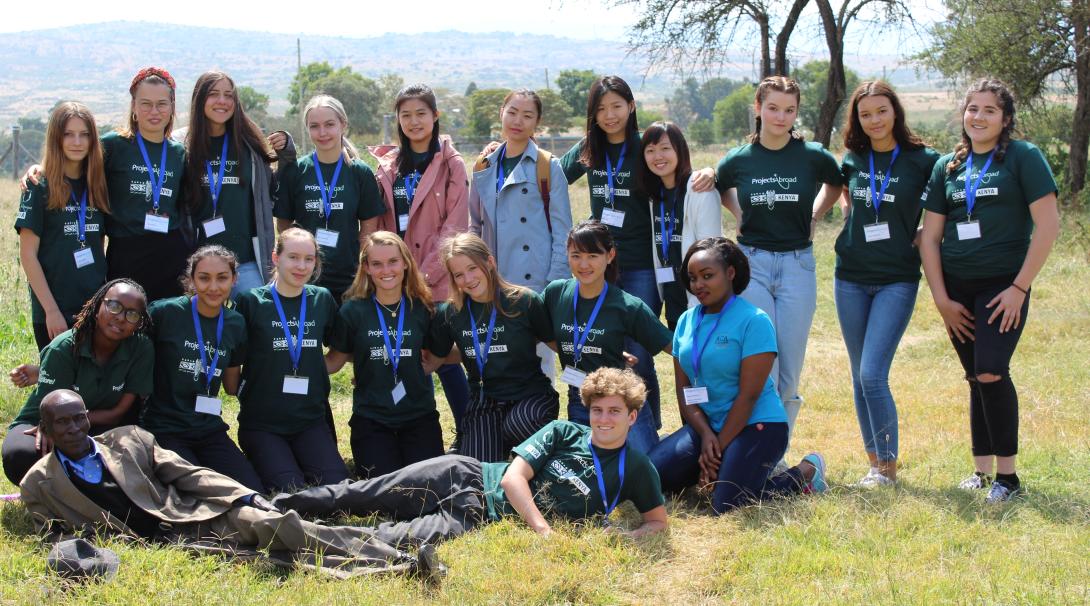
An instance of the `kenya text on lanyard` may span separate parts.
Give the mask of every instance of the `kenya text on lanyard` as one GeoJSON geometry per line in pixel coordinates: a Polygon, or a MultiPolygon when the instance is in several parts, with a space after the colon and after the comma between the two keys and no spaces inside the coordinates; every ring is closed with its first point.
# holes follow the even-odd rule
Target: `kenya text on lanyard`
{"type": "Polygon", "coordinates": [[[211,386],[217,369],[219,356],[219,347],[221,342],[224,323],[224,309],[220,307],[217,323],[215,341],[213,345],[213,352],[210,360],[208,355],[203,337],[203,333],[198,312],[198,298],[194,295],[191,299],[191,309],[198,346],[199,356],[197,370],[205,374],[206,391],[205,395],[197,395],[195,408],[196,412],[221,416],[222,404],[220,399],[212,395],[211,386]]]}
{"type": "Polygon", "coordinates": [[[656,282],[660,284],[675,282],[675,274],[669,256],[669,247],[672,242],[676,226],[677,212],[677,190],[672,191],[671,213],[667,214],[665,210],[666,206],[666,191],[663,187],[661,191],[659,216],[661,228],[661,241],[660,246],[662,267],[656,269],[656,282]]]}
{"type": "Polygon", "coordinates": [[[376,297],[372,297],[379,321],[384,341],[385,350],[393,370],[395,385],[391,392],[395,406],[407,394],[403,382],[399,379],[398,370],[401,355],[404,333],[404,321],[408,312],[404,295],[402,295],[399,309],[397,330],[394,344],[392,346],[385,317],[376,297]]]}
{"type": "Polygon", "coordinates": [[[339,232],[329,229],[329,222],[332,209],[332,200],[342,167],[344,158],[343,153],[339,155],[328,189],[326,187],[318,158],[317,151],[311,153],[322,204],[321,210],[325,221],[325,228],[318,228],[315,233],[319,245],[335,248],[338,240],[339,232]]]}
{"type": "Polygon", "coordinates": [[[588,448],[591,452],[596,474],[599,489],[605,511],[605,516],[608,517],[618,504],[623,488],[625,472],[627,441],[622,447],[619,456],[618,468],[619,484],[617,493],[611,503],[608,499],[602,467],[600,460],[590,437],[588,437],[588,448]]]}
{"type": "MultiPolygon", "coordinates": [[[[414,170],[411,174],[404,177],[404,184],[406,196],[406,206],[411,209],[415,194],[416,188],[421,178],[420,170],[414,170]]],[[[409,219],[408,209],[405,214],[398,214],[398,228],[400,233],[403,234],[407,231],[409,219]]]]}
{"type": "Polygon", "coordinates": [[[144,230],[162,233],[167,233],[169,229],[169,217],[159,215],[160,198],[166,177],[166,164],[168,143],[165,137],[162,143],[161,157],[158,174],[154,169],[149,157],[142,135],[137,131],[135,138],[145,164],[148,174],[148,184],[153,204],[153,210],[145,216],[144,230]]]}
{"type": "Polygon", "coordinates": [[[303,339],[305,332],[305,328],[307,296],[306,287],[303,288],[296,334],[293,338],[277,289],[275,281],[270,290],[281,324],[284,333],[289,355],[292,365],[292,374],[284,376],[283,387],[283,393],[302,395],[308,394],[309,377],[299,376],[298,372],[303,348],[303,339]]]}
{"type": "Polygon", "coordinates": [[[983,167],[978,173],[975,181],[971,181],[970,176],[972,172],[974,155],[970,150],[965,169],[965,188],[964,193],[967,213],[966,220],[956,225],[959,240],[977,239],[981,237],[981,230],[979,222],[972,220],[972,214],[975,206],[977,195],[981,181],[992,163],[995,153],[994,147],[989,154],[983,167]]]}
{"type": "Polygon", "coordinates": [[[587,373],[576,369],[581,358],[582,350],[585,343],[604,302],[609,286],[608,282],[604,283],[602,290],[585,325],[580,330],[577,311],[579,297],[579,286],[578,281],[575,286],[573,301],[572,336],[573,340],[573,364],[565,367],[561,376],[562,381],[577,388],[581,386],[586,377],[587,373]]]}
{"type": "Polygon", "coordinates": [[[622,228],[625,215],[625,211],[618,211],[615,207],[615,180],[622,167],[627,147],[627,141],[621,145],[616,168],[614,168],[611,160],[607,151],[605,159],[606,165],[608,208],[603,208],[602,217],[602,222],[613,227],[622,228]]]}
{"type": "Polygon", "coordinates": [[[869,177],[870,185],[869,190],[875,213],[875,223],[864,225],[864,234],[866,242],[885,240],[891,239],[888,222],[879,222],[879,213],[880,207],[885,198],[886,192],[891,179],[893,166],[899,154],[899,144],[895,144],[889,166],[879,188],[876,184],[876,174],[874,154],[873,148],[869,155],[869,177]]]}
{"type": "Polygon", "coordinates": [[[206,169],[210,195],[212,200],[213,209],[212,218],[203,222],[206,237],[211,237],[225,232],[225,223],[223,217],[218,216],[218,200],[222,191],[227,161],[229,135],[225,132],[219,161],[218,176],[214,173],[210,162],[206,160],[206,169]]]}
{"type": "Polygon", "coordinates": [[[484,395],[483,378],[485,365],[490,352],[491,344],[493,339],[497,312],[495,302],[491,306],[491,310],[483,350],[478,335],[478,320],[472,315],[471,303],[467,303],[467,311],[472,323],[471,330],[472,339],[476,356],[475,361],[479,372],[478,385],[480,393],[479,396],[483,402],[484,395]]]}
{"type": "Polygon", "coordinates": [[[77,234],[80,248],[73,253],[76,267],[81,268],[94,263],[93,249],[86,247],[86,222],[88,195],[86,187],[77,203],[74,192],[69,192],[73,202],[78,204],[77,221],[77,234]]]}
{"type": "Polygon", "coordinates": [[[700,328],[704,315],[704,306],[698,306],[694,314],[693,329],[693,340],[691,352],[692,374],[692,386],[682,389],[686,405],[702,404],[709,401],[707,389],[700,377],[700,368],[702,355],[708,344],[712,339],[720,322],[736,299],[735,295],[731,295],[718,314],[705,340],[701,342],[699,335],[700,328]]]}

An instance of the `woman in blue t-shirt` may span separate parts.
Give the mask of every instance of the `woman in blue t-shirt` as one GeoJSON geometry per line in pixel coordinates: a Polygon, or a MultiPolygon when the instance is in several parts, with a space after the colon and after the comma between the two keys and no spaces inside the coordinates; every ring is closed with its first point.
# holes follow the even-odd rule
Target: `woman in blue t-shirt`
{"type": "Polygon", "coordinates": [[[770,472],[786,451],[788,436],[787,416],[769,373],[777,353],[776,335],[767,314],[737,295],[747,287],[751,275],[747,258],[739,247],[726,238],[718,237],[698,240],[685,255],[682,282],[701,304],[684,312],[679,319],[672,347],[680,413],[686,424],[651,451],[650,457],[661,477],[663,489],[677,491],[696,483],[712,485],[712,507],[717,514],[771,496],[783,496],[804,492],[820,492],[825,490],[825,462],[819,453],[810,453],[796,466],[771,478],[770,472]]]}

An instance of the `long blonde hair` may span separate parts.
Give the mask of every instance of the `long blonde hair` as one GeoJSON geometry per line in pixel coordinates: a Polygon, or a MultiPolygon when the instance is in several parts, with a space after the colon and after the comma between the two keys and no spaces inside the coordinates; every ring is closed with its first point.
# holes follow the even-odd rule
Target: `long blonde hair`
{"type": "Polygon", "coordinates": [[[102,149],[93,115],[87,106],[76,102],[63,102],[56,107],[51,114],[47,127],[43,149],[43,171],[49,185],[47,210],[59,210],[66,207],[71,196],[71,188],[64,176],[64,167],[66,159],[63,149],[64,134],[67,123],[71,118],[78,118],[84,122],[88,131],[88,152],[82,163],[81,168],[86,181],[86,188],[89,205],[105,213],[110,212],[102,149]]]}
{"type": "Polygon", "coordinates": [[[311,98],[306,105],[303,112],[304,117],[304,121],[311,110],[318,108],[326,108],[331,110],[336,116],[343,126],[341,141],[343,153],[347,161],[358,159],[360,156],[356,147],[352,144],[347,135],[350,126],[346,111],[342,103],[332,96],[325,94],[318,94],[311,98]]]}
{"type": "Polygon", "coordinates": [[[504,302],[517,300],[529,293],[529,289],[507,282],[497,270],[493,254],[485,242],[477,235],[467,232],[454,235],[442,241],[439,246],[439,254],[447,270],[450,287],[448,300],[459,312],[465,303],[467,295],[458,288],[449,265],[450,260],[456,256],[464,256],[480,267],[485,269],[489,287],[494,293],[493,301],[497,309],[507,317],[516,317],[519,313],[505,309],[504,302]]]}
{"type": "Polygon", "coordinates": [[[387,245],[397,247],[406,267],[402,283],[402,291],[409,298],[421,301],[427,308],[429,312],[433,312],[434,308],[431,291],[420,269],[405,243],[397,234],[387,231],[377,231],[366,236],[361,244],[359,263],[355,278],[344,294],[344,300],[361,299],[374,295],[376,290],[375,286],[366,270],[370,248],[374,246],[387,245]]]}

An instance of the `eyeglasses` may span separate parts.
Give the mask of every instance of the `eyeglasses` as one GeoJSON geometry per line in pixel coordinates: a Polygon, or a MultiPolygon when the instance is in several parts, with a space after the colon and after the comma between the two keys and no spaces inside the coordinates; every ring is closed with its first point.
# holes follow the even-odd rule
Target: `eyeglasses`
{"type": "Polygon", "coordinates": [[[154,102],[144,100],[137,102],[136,107],[141,113],[148,114],[152,113],[154,111],[160,113],[169,113],[172,104],[168,101],[162,101],[154,102]]]}
{"type": "Polygon", "coordinates": [[[124,318],[129,324],[138,325],[143,321],[143,312],[140,310],[125,308],[120,301],[109,299],[104,299],[103,304],[107,311],[113,315],[120,315],[124,312],[124,318]]]}

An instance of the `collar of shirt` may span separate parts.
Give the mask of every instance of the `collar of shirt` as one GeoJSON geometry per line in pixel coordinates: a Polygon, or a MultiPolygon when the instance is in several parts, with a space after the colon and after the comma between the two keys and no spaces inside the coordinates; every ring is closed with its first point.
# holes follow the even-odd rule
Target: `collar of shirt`
{"type": "Polygon", "coordinates": [[[67,474],[71,478],[73,473],[86,482],[90,484],[99,484],[102,480],[103,462],[96,442],[92,438],[88,437],[92,450],[78,460],[70,459],[57,450],[56,454],[67,474]]]}

